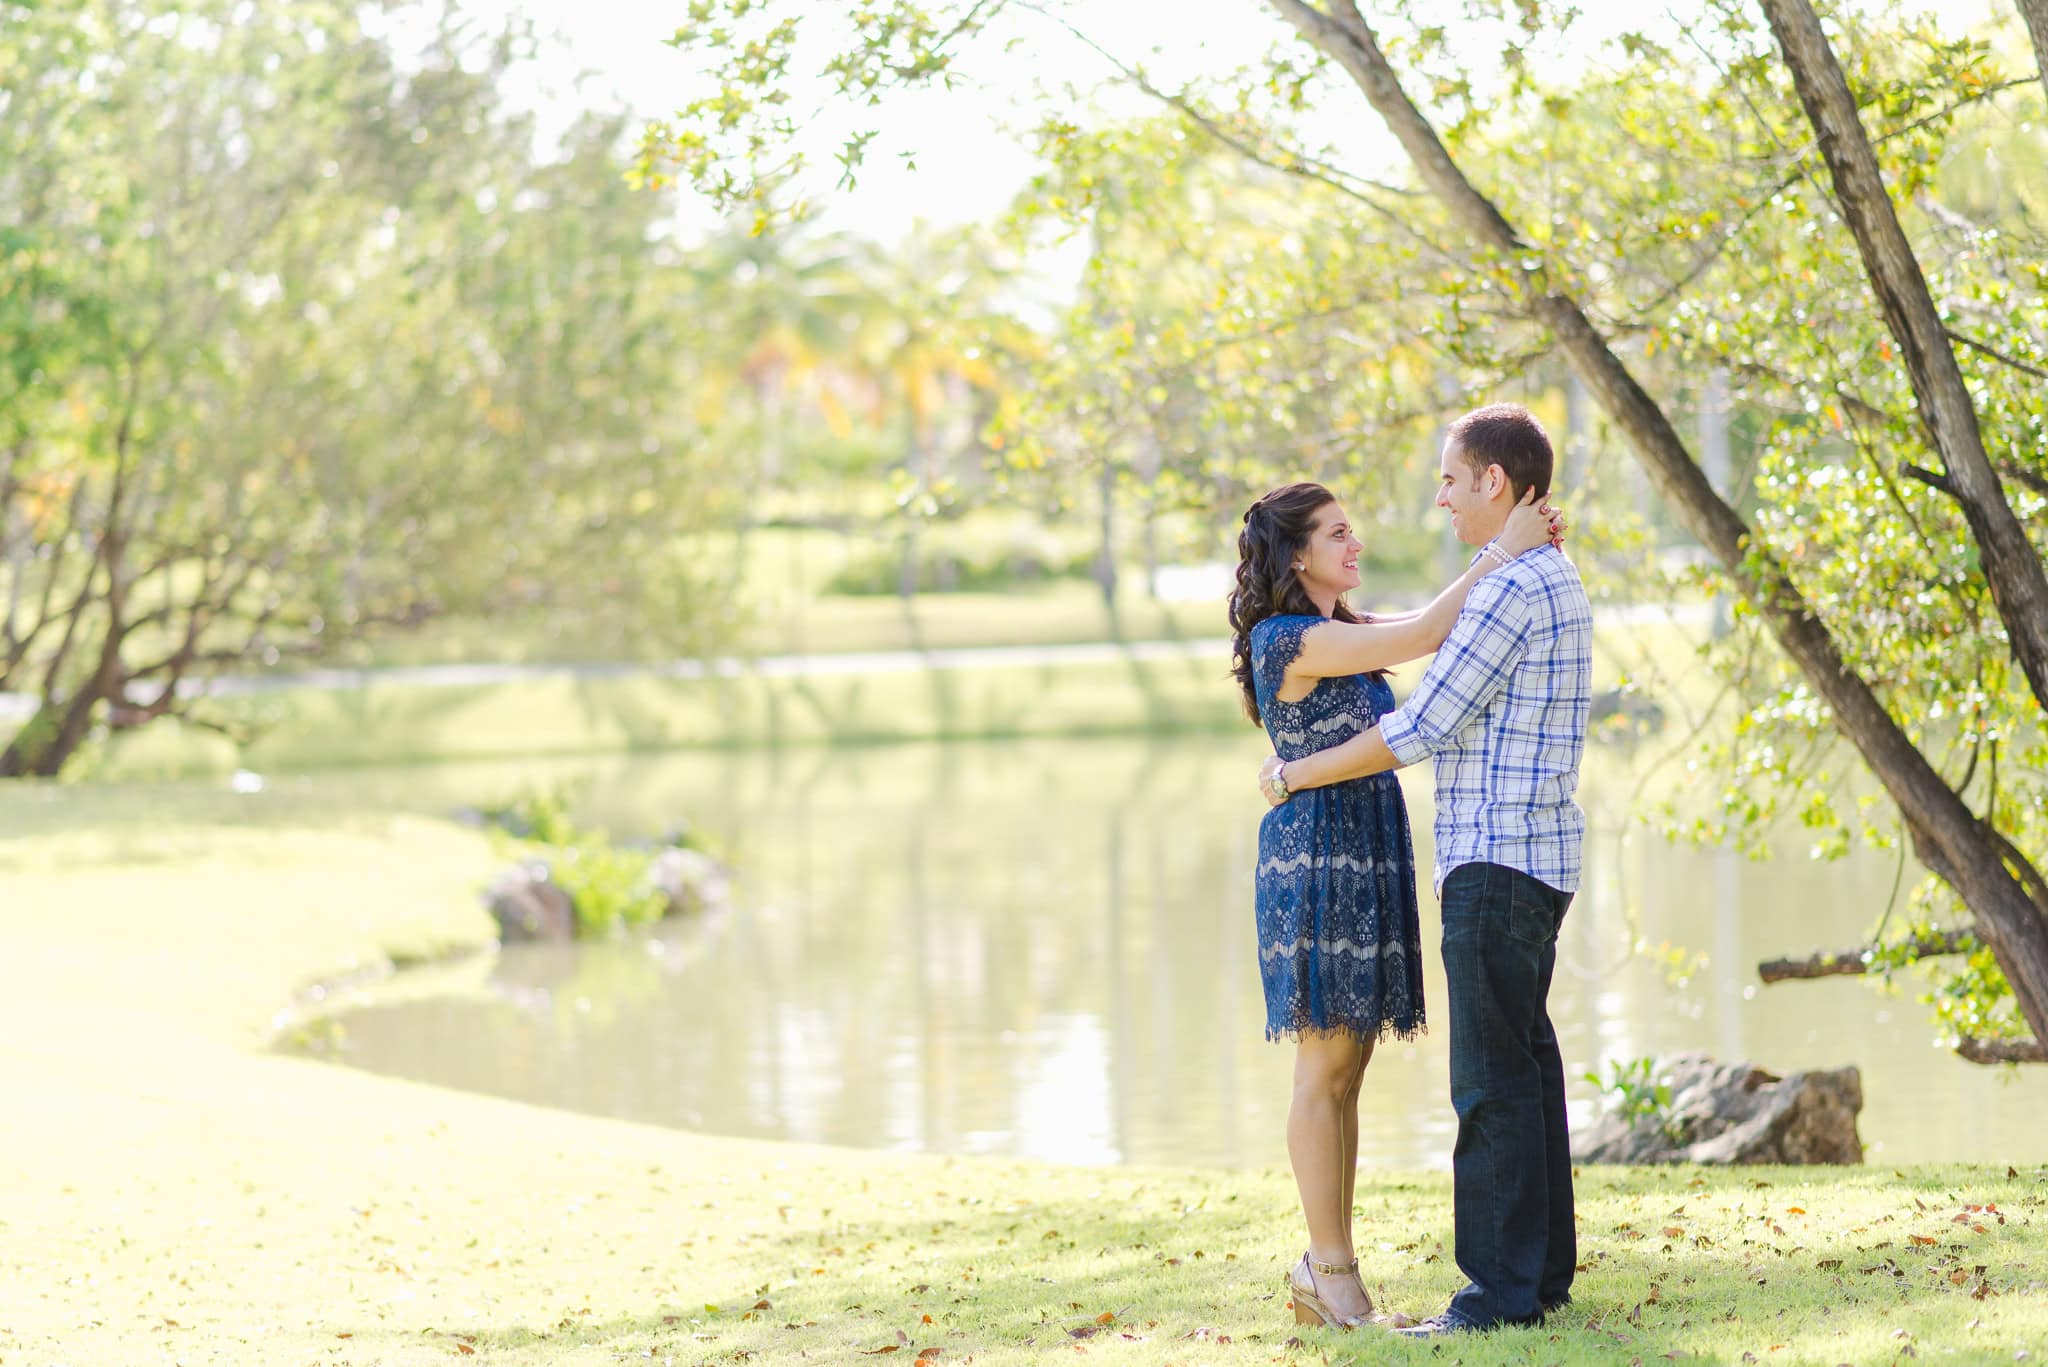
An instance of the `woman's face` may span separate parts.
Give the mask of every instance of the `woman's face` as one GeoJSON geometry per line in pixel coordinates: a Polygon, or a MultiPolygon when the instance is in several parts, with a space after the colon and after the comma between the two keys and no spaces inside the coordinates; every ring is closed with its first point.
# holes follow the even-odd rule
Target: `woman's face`
{"type": "Polygon", "coordinates": [[[1340,595],[1358,586],[1362,582],[1357,562],[1363,543],[1353,535],[1350,523],[1341,505],[1333,501],[1324,505],[1314,514],[1313,525],[1305,548],[1297,554],[1301,580],[1313,595],[1319,590],[1328,594],[1340,595]]]}

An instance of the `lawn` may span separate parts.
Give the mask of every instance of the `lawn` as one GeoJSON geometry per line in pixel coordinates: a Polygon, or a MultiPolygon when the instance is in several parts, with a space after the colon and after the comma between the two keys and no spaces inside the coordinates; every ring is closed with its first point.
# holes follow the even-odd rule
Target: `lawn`
{"type": "MultiPolygon", "coordinates": [[[[1278,1283],[1299,1239],[1286,1173],[1064,1168],[1024,1162],[867,1153],[712,1138],[560,1113],[378,1078],[265,1049],[306,983],[485,942],[473,890],[493,862],[481,836],[423,811],[360,808],[276,790],[250,799],[213,787],[20,786],[0,790],[1,1079],[11,1122],[0,1133],[0,1363],[836,1363],[860,1360],[987,1363],[1653,1362],[1668,1357],[1779,1363],[2007,1362],[2048,1342],[2048,1171],[1945,1167],[1832,1171],[1582,1170],[1579,1302],[1563,1321],[1436,1349],[1373,1337],[1296,1331],[1278,1283]]],[[[1388,1304],[1427,1312],[1455,1287],[1444,1177],[1373,1171],[1361,1178],[1362,1254],[1388,1304]]]]}

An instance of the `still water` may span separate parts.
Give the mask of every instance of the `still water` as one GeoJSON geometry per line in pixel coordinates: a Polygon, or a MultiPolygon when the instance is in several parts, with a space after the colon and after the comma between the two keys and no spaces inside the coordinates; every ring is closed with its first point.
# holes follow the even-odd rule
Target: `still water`
{"type": "MultiPolygon", "coordinates": [[[[903,1150],[1012,1154],[1072,1162],[1243,1166],[1281,1163],[1291,1047],[1265,1042],[1249,907],[1259,802],[1250,779],[1264,745],[1247,738],[1053,741],[666,756],[437,775],[437,784],[485,801],[524,781],[568,786],[584,816],[622,835],[653,834],[686,819],[739,873],[734,910],[642,942],[514,948],[449,977],[443,993],[374,1004],[341,1017],[341,1059],[361,1068],[553,1106],[713,1132],[903,1150]]],[[[1758,959],[1859,943],[1886,904],[1899,869],[1889,854],[1810,864],[1795,831],[1772,861],[1671,847],[1628,817],[1642,763],[1620,750],[1593,751],[1581,796],[1591,821],[1585,883],[1565,923],[1552,1001],[1579,1123],[1597,1112],[1598,1090],[1577,1078],[1615,1061],[1696,1048],[1781,1071],[1858,1064],[1865,1080],[1862,1134],[1872,1162],[2048,1159],[2048,1076],[1983,1070],[1939,1050],[1912,988],[1888,997],[1853,979],[1757,986],[1758,959]]],[[[1436,912],[1425,875],[1422,913],[1433,1030],[1417,1043],[1384,1045],[1366,1075],[1361,1156],[1378,1167],[1447,1167],[1451,1131],[1436,912]]],[[[1403,774],[1425,872],[1431,861],[1428,773],[1403,774]]]]}

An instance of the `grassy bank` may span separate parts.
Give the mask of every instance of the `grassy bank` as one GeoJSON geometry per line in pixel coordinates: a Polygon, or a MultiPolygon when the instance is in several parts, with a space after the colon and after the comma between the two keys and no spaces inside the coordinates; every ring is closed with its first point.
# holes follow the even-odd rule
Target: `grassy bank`
{"type": "MultiPolygon", "coordinates": [[[[1424,1346],[1294,1329],[1277,1282],[1299,1239],[1286,1174],[1063,1168],[1015,1162],[873,1154],[710,1138],[559,1113],[387,1080],[263,1052],[270,1021],[306,981],[484,940],[473,889],[492,861],[480,836],[421,814],[344,808],[292,796],[16,787],[0,791],[0,1085],[11,1107],[0,1150],[0,1363],[777,1363],[850,1361],[1228,1363],[1448,1360],[1424,1346]]],[[[1465,1363],[1659,1360],[1892,1363],[1900,1358],[2004,1363],[2048,1340],[2048,1173],[1999,1168],[1829,1172],[1584,1170],[1580,1214],[1585,1270],[1570,1319],[1446,1349],[1465,1363]]],[[[1361,1181],[1362,1253],[1391,1305],[1433,1310],[1454,1287],[1446,1179],[1376,1171],[1361,1181]]]]}
{"type": "Polygon", "coordinates": [[[159,724],[120,737],[84,768],[102,781],[244,767],[284,771],[344,765],[698,747],[867,743],[1214,730],[1245,725],[1220,655],[1183,658],[840,674],[679,679],[651,673],[582,678],[565,675],[475,686],[432,687],[393,681],[349,689],[308,688],[215,700],[211,711],[255,734],[241,747],[212,732],[159,724]]]}
{"type": "MultiPolygon", "coordinates": [[[[340,766],[666,749],[1238,731],[1246,727],[1224,653],[1213,648],[1184,656],[976,667],[683,679],[654,672],[538,677],[485,685],[427,686],[398,678],[351,688],[308,687],[209,700],[207,715],[251,737],[243,744],[172,719],[118,735],[83,758],[76,773],[105,783],[246,768],[283,772],[340,766]]],[[[1604,689],[1633,678],[1679,722],[1711,695],[1712,681],[1694,660],[1695,634],[1683,625],[1655,623],[1604,629],[1596,642],[1596,686],[1604,689]]],[[[1406,692],[1425,667],[1419,662],[1396,671],[1396,693],[1406,692]]]]}

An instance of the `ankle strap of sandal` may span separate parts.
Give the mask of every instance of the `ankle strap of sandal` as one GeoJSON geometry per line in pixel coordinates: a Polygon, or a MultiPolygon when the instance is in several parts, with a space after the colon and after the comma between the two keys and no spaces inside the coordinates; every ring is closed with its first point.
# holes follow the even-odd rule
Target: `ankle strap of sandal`
{"type": "Polygon", "coordinates": [[[1315,1260],[1312,1256],[1305,1254],[1304,1259],[1314,1273],[1329,1276],[1337,1276],[1357,1273],[1359,1264],[1355,1257],[1346,1264],[1338,1265],[1315,1260]]]}

